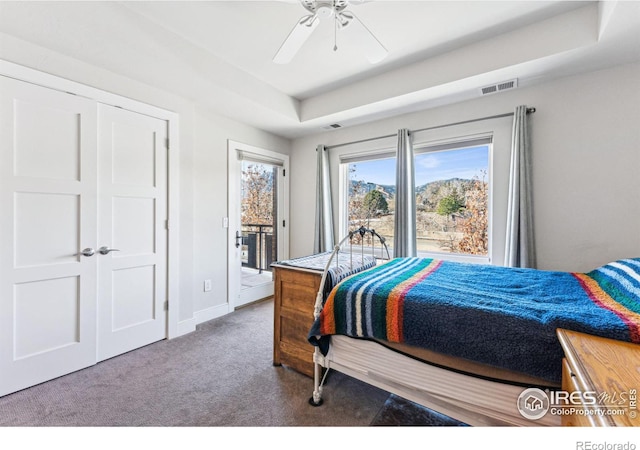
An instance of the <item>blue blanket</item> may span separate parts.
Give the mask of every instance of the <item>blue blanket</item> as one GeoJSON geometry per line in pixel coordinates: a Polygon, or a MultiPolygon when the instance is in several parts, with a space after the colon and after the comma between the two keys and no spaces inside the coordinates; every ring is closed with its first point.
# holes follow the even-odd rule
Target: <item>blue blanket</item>
{"type": "Polygon", "coordinates": [[[326,301],[321,315],[315,322],[309,334],[309,341],[326,353],[329,336],[334,334],[399,342],[527,374],[556,383],[560,382],[563,352],[556,335],[557,327],[625,341],[640,342],[640,258],[616,261],[588,273],[572,273],[460,263],[422,258],[397,258],[385,264],[350,277],[334,288],[326,301]]]}

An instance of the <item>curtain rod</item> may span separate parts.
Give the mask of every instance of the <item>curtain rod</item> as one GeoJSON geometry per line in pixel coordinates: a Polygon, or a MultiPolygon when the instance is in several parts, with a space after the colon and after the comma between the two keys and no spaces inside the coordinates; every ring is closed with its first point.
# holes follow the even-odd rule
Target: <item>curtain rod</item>
{"type": "MultiPolygon", "coordinates": [[[[410,133],[414,133],[448,127],[451,126],[466,124],[481,121],[512,116],[515,114],[513,113],[507,113],[468,120],[459,122],[451,123],[430,127],[415,130],[411,130],[410,133]]],[[[382,139],[389,138],[397,136],[397,133],[375,137],[333,145],[324,147],[328,150],[340,147],[382,139]]],[[[536,113],[536,107],[527,108],[527,113],[536,113]]]]}

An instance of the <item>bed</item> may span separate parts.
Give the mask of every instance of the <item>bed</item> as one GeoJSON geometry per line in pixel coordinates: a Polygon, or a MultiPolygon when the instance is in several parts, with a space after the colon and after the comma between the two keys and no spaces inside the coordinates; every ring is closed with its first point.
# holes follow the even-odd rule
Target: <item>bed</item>
{"type": "Polygon", "coordinates": [[[560,426],[560,417],[547,414],[543,418],[533,421],[520,414],[517,407],[518,397],[526,388],[561,389],[563,352],[555,332],[561,328],[640,344],[640,258],[615,261],[587,273],[574,273],[498,267],[425,258],[393,258],[343,280],[326,293],[318,291],[314,323],[307,338],[314,346],[315,377],[311,405],[322,405],[323,368],[339,371],[471,425],[560,426]]]}

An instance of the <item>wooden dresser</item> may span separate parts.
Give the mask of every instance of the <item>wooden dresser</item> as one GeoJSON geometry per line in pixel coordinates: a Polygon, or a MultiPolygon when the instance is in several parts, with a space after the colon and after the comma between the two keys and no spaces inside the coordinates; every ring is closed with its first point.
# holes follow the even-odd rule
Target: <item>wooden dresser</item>
{"type": "MultiPolygon", "coordinates": [[[[640,345],[598,337],[558,328],[557,334],[565,353],[563,364],[562,391],[571,392],[578,391],[597,398],[596,405],[587,405],[594,414],[584,414],[576,413],[562,416],[562,426],[640,426],[638,395],[640,388],[640,345]]],[[[576,410],[584,408],[576,405],[576,410]]]]}
{"type": "Polygon", "coordinates": [[[313,376],[314,365],[313,360],[314,346],[308,342],[307,337],[313,323],[313,310],[322,275],[322,271],[285,266],[279,266],[273,263],[272,267],[274,274],[274,332],[273,365],[285,365],[308,376],[313,376]]]}

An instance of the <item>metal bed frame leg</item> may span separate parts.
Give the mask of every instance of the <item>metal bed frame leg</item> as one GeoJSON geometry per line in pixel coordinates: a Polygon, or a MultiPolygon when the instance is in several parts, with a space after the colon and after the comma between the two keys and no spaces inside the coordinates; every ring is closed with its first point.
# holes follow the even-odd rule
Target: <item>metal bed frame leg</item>
{"type": "MultiPolygon", "coordinates": [[[[319,351],[317,347],[314,351],[314,388],[313,393],[311,398],[309,398],[309,403],[313,406],[320,406],[323,404],[322,393],[322,386],[324,382],[324,376],[321,381],[321,374],[322,366],[315,360],[319,355],[319,351]]],[[[325,375],[326,378],[326,372],[325,375]]]]}

